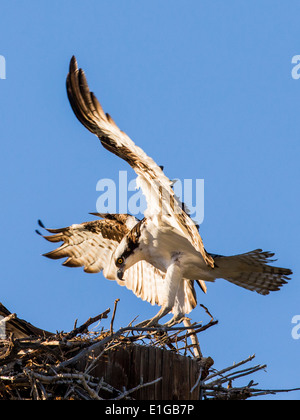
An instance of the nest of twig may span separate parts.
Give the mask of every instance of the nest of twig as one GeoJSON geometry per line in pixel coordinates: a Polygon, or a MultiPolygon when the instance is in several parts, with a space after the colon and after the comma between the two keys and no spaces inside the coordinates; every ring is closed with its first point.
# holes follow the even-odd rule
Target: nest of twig
{"type": "MultiPolygon", "coordinates": [[[[145,380],[140,370],[129,388],[116,386],[114,376],[106,377],[107,373],[100,367],[109,360],[109,355],[113,352],[117,353],[122,349],[128,350],[134,348],[160,349],[179,358],[176,363],[180,370],[181,363],[189,358],[188,372],[193,371],[191,382],[185,386],[184,395],[193,399],[245,399],[260,395],[273,394],[284,390],[263,390],[255,388],[256,384],[252,380],[244,387],[235,388],[231,385],[236,379],[247,376],[265,368],[265,364],[243,369],[238,368],[252,360],[254,356],[220,371],[212,369],[213,361],[210,357],[204,358],[201,352],[197,335],[218,323],[212,319],[207,325],[193,324],[168,328],[135,328],[131,324],[114,332],[113,323],[116,306],[116,301],[109,329],[100,328],[89,331],[90,326],[108,317],[109,309],[78,327],[75,325],[72,331],[53,334],[35,327],[11,313],[0,303],[0,314],[3,318],[0,324],[5,322],[8,334],[0,340],[0,399],[7,400],[78,400],[111,400],[132,399],[147,395],[148,400],[161,396],[164,374],[155,377],[155,368],[152,376],[145,380]],[[146,388],[150,391],[146,394],[141,392],[146,388]]],[[[131,364],[135,364],[136,360],[131,358],[131,364]]],[[[121,368],[127,374],[125,366],[121,368]]],[[[132,365],[127,371],[132,371],[132,365]]],[[[149,352],[147,356],[150,364],[149,352]]]]}

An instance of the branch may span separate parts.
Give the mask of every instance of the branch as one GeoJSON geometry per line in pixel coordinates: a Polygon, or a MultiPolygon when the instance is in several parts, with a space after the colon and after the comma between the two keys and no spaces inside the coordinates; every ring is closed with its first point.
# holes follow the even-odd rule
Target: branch
{"type": "Polygon", "coordinates": [[[206,382],[207,381],[217,376],[220,376],[227,372],[240,366],[246,363],[247,363],[255,358],[255,355],[253,355],[238,363],[235,363],[231,366],[224,369],[220,371],[215,372],[214,374],[210,375],[206,378],[206,382]]]}
{"type": "Polygon", "coordinates": [[[121,394],[115,398],[111,399],[114,400],[120,400],[126,397],[130,394],[144,387],[152,385],[162,380],[162,377],[161,377],[149,382],[148,382],[144,384],[143,381],[137,386],[127,391],[127,390],[125,391],[121,394]]]}
{"type": "Polygon", "coordinates": [[[107,318],[110,311],[109,307],[107,310],[95,317],[91,318],[90,318],[83,324],[79,327],[75,328],[64,336],[65,339],[70,339],[74,337],[79,334],[85,333],[88,331],[88,327],[92,324],[104,318],[107,318]]]}
{"type": "Polygon", "coordinates": [[[117,304],[120,300],[121,299],[116,299],[114,303],[114,308],[111,321],[110,328],[110,333],[113,334],[113,325],[116,311],[117,305],[117,304]]]}

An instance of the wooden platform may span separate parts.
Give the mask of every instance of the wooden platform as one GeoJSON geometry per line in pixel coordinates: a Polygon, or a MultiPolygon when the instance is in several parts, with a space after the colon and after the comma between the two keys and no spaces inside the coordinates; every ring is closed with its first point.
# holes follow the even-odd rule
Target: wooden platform
{"type": "MultiPolygon", "coordinates": [[[[195,400],[199,399],[199,388],[198,386],[190,393],[198,378],[200,370],[200,366],[195,359],[177,354],[174,352],[150,346],[132,344],[130,345],[119,346],[114,350],[110,350],[101,356],[91,374],[99,379],[104,378],[106,383],[108,383],[117,389],[131,389],[138,387],[136,391],[130,394],[132,398],[139,400],[195,400]],[[159,378],[162,379],[152,385],[149,385],[139,388],[140,383],[146,384],[159,378]]],[[[78,370],[84,370],[84,364],[89,361],[80,361],[80,365],[75,366],[78,370]]]]}

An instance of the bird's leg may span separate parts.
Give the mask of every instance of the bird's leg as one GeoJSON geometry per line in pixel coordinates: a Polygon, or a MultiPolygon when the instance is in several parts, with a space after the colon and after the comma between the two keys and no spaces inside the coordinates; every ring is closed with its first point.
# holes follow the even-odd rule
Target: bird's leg
{"type": "MultiPolygon", "coordinates": [[[[163,304],[160,310],[152,319],[144,321],[136,326],[140,327],[151,326],[157,326],[160,319],[169,313],[170,313],[173,308],[175,303],[175,299],[179,288],[182,281],[182,276],[180,264],[178,258],[175,258],[170,265],[167,270],[165,279],[163,304]]],[[[185,315],[178,312],[176,316],[176,319],[185,315]]],[[[174,316],[171,321],[174,320],[174,316]]]]}
{"type": "Polygon", "coordinates": [[[163,306],[159,311],[153,318],[143,321],[135,326],[136,327],[149,327],[160,326],[158,323],[159,320],[170,312],[172,308],[165,306],[163,306]]]}
{"type": "Polygon", "coordinates": [[[174,315],[169,321],[164,324],[164,326],[169,327],[171,327],[182,322],[186,319],[185,314],[181,313],[176,313],[178,314],[174,314],[174,315]]]}

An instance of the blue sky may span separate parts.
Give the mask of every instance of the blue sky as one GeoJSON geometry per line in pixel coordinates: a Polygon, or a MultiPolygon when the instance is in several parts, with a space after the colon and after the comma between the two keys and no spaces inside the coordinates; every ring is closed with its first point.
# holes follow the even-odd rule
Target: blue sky
{"type": "MultiPolygon", "coordinates": [[[[34,233],[39,217],[49,227],[62,227],[92,219],[87,213],[94,211],[99,194],[95,187],[100,178],[118,179],[119,170],[128,170],[128,179],[135,178],[127,164],[101,147],[96,139],[76,119],[69,105],[65,90],[65,81],[70,58],[74,53],[86,73],[90,85],[105,109],[131,138],[160,164],[169,178],[205,179],[205,216],[200,231],[208,251],[228,255],[260,248],[276,252],[279,265],[294,270],[293,280],[278,293],[264,297],[239,288],[221,280],[209,285],[207,296],[198,291],[198,301],[208,307],[220,324],[200,336],[203,353],[215,359],[215,368],[222,368],[256,353],[255,363],[268,364],[268,370],[252,377],[264,388],[286,388],[300,386],[299,363],[300,340],[291,339],[292,317],[300,314],[299,251],[299,119],[300,81],[292,78],[292,57],[300,53],[299,1],[270,0],[160,1],[117,0],[57,1],[20,0],[1,4],[0,29],[0,54],[6,59],[6,80],[0,80],[1,150],[0,159],[1,181],[1,288],[0,301],[12,311],[36,325],[49,330],[70,330],[77,317],[79,323],[113,306],[114,299],[121,298],[114,326],[124,326],[139,314],[141,319],[154,315],[158,309],[136,298],[130,291],[104,279],[102,275],[87,275],[82,270],[61,267],[60,262],[44,259],[41,254],[50,250],[52,246],[34,233]]],[[[200,306],[191,313],[192,321],[210,321],[200,306]]],[[[300,392],[274,398],[300,398],[300,392]]]]}

